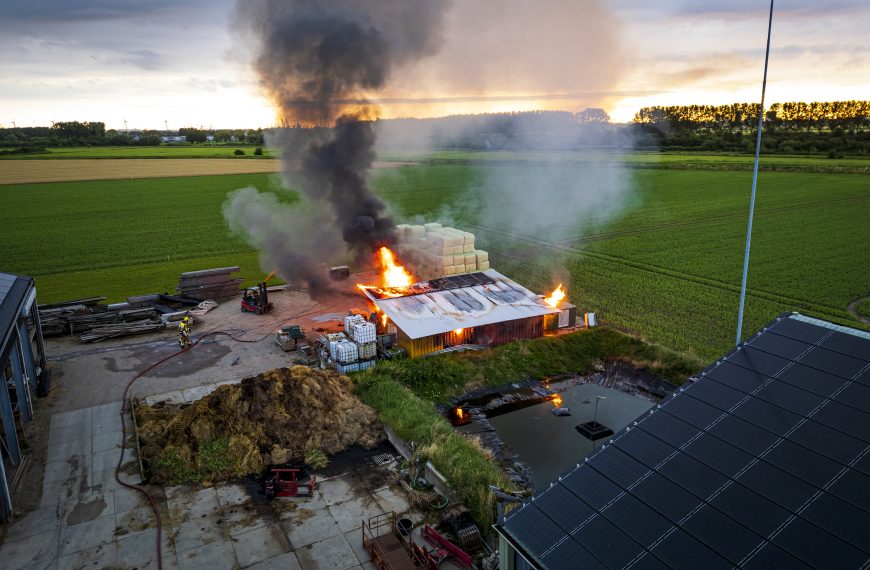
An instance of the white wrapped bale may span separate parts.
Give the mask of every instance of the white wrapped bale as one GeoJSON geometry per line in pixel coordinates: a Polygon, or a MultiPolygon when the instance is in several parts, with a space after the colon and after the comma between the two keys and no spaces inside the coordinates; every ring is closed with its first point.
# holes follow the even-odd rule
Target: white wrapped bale
{"type": "Polygon", "coordinates": [[[475,242],[475,235],[469,232],[463,232],[464,236],[464,244],[474,244],[475,242]]]}
{"type": "Polygon", "coordinates": [[[465,243],[463,247],[463,252],[466,253],[472,253],[475,251],[474,246],[474,244],[465,243]]]}
{"type": "Polygon", "coordinates": [[[455,265],[449,265],[451,266],[446,266],[444,269],[444,275],[455,275],[456,273],[456,269],[455,265]]]}
{"type": "Polygon", "coordinates": [[[454,267],[456,267],[456,270],[457,274],[466,272],[466,269],[464,264],[458,264],[454,267]]]}
{"type": "Polygon", "coordinates": [[[424,225],[425,231],[427,234],[434,231],[442,228],[442,225],[439,223],[428,223],[424,225]]]}
{"type": "Polygon", "coordinates": [[[409,231],[411,236],[418,238],[425,238],[426,232],[424,226],[420,225],[411,225],[409,231]]]}
{"type": "Polygon", "coordinates": [[[476,266],[477,262],[476,257],[474,253],[467,253],[463,255],[464,260],[464,264],[468,267],[469,266],[476,266]]]}
{"type": "Polygon", "coordinates": [[[488,252],[483,250],[475,250],[476,259],[478,264],[489,261],[488,256],[488,252]]]}
{"type": "Polygon", "coordinates": [[[490,265],[488,261],[484,261],[482,262],[478,262],[478,270],[480,271],[484,271],[490,269],[490,265]]]}

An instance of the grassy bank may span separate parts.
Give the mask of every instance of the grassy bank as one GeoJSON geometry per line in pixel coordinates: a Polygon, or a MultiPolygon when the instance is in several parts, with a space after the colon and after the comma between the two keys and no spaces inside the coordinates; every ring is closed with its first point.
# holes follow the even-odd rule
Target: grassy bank
{"type": "Polygon", "coordinates": [[[356,391],[363,401],[377,410],[380,419],[405,440],[417,442],[433,464],[448,480],[479,522],[487,525],[492,522],[493,506],[491,497],[487,490],[489,485],[504,486],[508,484],[505,475],[491,459],[473,442],[458,434],[432,405],[475,388],[500,385],[528,378],[541,378],[562,373],[588,373],[601,360],[617,357],[680,384],[692,373],[702,368],[703,363],[607,328],[598,328],[568,335],[515,342],[484,352],[445,355],[427,358],[380,363],[377,367],[355,375],[356,391]]]}

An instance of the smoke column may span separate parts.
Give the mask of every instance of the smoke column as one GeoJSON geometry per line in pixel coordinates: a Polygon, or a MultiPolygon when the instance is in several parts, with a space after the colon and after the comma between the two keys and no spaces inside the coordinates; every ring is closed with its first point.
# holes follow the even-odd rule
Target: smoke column
{"type": "Polygon", "coordinates": [[[359,261],[367,258],[372,249],[395,240],[395,225],[384,203],[368,188],[367,177],[375,157],[376,134],[370,120],[377,117],[377,108],[368,102],[368,95],[383,89],[394,72],[436,51],[441,42],[441,27],[447,0],[399,3],[382,0],[341,0],[325,2],[314,0],[238,0],[236,19],[255,52],[253,67],[264,92],[279,107],[283,125],[308,128],[279,128],[268,136],[268,145],[281,153],[285,185],[301,189],[301,202],[291,205],[249,188],[230,195],[223,209],[231,229],[261,249],[263,265],[272,265],[288,282],[301,278],[314,294],[327,284],[317,272],[317,263],[334,261],[340,253],[352,252],[359,261]],[[317,243],[313,249],[301,248],[300,243],[317,243]]]}

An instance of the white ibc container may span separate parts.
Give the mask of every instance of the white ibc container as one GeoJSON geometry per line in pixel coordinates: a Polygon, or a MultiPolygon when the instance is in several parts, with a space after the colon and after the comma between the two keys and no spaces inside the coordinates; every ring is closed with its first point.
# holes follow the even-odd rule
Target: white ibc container
{"type": "Polygon", "coordinates": [[[355,372],[360,370],[359,363],[353,362],[355,363],[341,364],[336,364],[335,369],[341,374],[347,374],[351,372],[355,372]]]}
{"type": "Polygon", "coordinates": [[[369,343],[357,343],[358,353],[360,360],[366,360],[371,359],[376,357],[377,353],[377,342],[371,342],[369,343]]]}
{"type": "Polygon", "coordinates": [[[361,315],[355,314],[353,315],[349,315],[344,318],[344,324],[345,332],[350,336],[350,331],[354,323],[365,322],[365,320],[361,315]]]}
{"type": "Polygon", "coordinates": [[[372,323],[366,321],[359,323],[353,323],[350,333],[351,338],[357,343],[369,343],[376,342],[376,326],[372,323]]]}
{"type": "Polygon", "coordinates": [[[344,364],[349,363],[356,362],[359,358],[357,346],[355,343],[348,341],[344,341],[336,343],[334,361],[344,364]]]}

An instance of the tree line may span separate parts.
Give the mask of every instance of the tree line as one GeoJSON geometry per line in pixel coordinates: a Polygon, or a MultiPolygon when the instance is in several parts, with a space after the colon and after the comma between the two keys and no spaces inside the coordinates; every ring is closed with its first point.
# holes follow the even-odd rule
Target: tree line
{"type": "Polygon", "coordinates": [[[225,129],[209,130],[190,127],[176,131],[140,130],[131,130],[121,131],[113,129],[106,129],[104,122],[89,122],[71,121],[54,123],[49,127],[24,127],[0,128],[0,147],[26,147],[67,146],[156,146],[162,144],[164,136],[186,136],[186,142],[195,143],[213,142],[218,143],[237,143],[264,144],[264,129],[225,129]]]}

